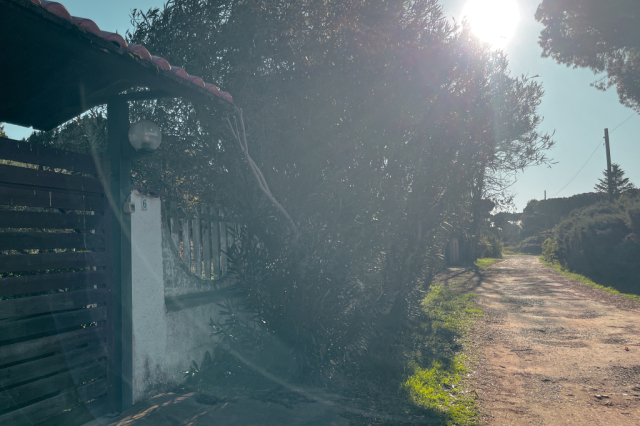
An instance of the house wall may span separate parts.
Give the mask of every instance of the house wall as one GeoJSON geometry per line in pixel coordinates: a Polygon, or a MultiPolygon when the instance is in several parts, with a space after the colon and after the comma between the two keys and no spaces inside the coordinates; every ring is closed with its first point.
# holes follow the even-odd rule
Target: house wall
{"type": "Polygon", "coordinates": [[[161,200],[145,196],[134,191],[131,198],[136,210],[131,216],[132,268],[132,290],[133,364],[132,381],[133,403],[146,398],[180,383],[193,361],[201,363],[207,351],[213,353],[216,342],[211,336],[210,319],[218,320],[219,316],[216,302],[222,300],[221,292],[213,287],[212,282],[199,279],[188,270],[178,254],[169,232],[163,224],[161,200]],[[142,211],[142,202],[146,198],[146,211],[142,211]]]}

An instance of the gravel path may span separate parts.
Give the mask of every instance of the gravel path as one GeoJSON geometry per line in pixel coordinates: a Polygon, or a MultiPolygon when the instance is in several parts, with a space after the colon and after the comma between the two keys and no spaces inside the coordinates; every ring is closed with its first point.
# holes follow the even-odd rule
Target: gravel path
{"type": "Polygon", "coordinates": [[[534,256],[511,256],[487,269],[480,284],[473,289],[485,313],[471,337],[481,355],[471,380],[477,391],[484,425],[640,425],[640,303],[591,288],[564,277],[542,264],[534,256]]]}

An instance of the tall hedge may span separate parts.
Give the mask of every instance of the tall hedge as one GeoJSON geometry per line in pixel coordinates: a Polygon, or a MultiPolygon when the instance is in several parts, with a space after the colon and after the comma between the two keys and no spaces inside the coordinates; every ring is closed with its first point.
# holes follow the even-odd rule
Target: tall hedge
{"type": "Polygon", "coordinates": [[[571,270],[584,275],[600,284],[610,286],[626,293],[640,294],[640,192],[630,190],[613,203],[603,201],[591,206],[576,210],[554,228],[555,254],[560,262],[571,270]]]}
{"type": "Polygon", "coordinates": [[[521,235],[522,239],[538,235],[545,230],[550,230],[568,216],[572,211],[592,205],[600,201],[606,200],[607,195],[598,193],[584,193],[574,195],[570,197],[556,198],[552,198],[545,200],[530,200],[523,211],[521,219],[522,228],[521,235]]]}

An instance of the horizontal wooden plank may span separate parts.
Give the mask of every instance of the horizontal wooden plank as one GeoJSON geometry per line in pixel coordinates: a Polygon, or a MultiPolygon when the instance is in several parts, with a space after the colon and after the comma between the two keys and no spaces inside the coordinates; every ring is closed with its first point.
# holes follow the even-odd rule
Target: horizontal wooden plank
{"type": "MultiPolygon", "coordinates": [[[[66,410],[80,407],[84,408],[84,404],[80,404],[82,399],[86,401],[103,396],[99,401],[95,401],[104,406],[107,400],[103,395],[107,393],[107,379],[101,379],[79,387],[77,390],[69,390],[51,398],[36,403],[0,416],[0,425],[23,426],[32,426],[41,422],[49,426],[53,420],[55,416],[66,410]]],[[[95,417],[99,417],[109,411],[108,407],[102,408],[100,406],[96,412],[92,402],[92,409],[91,410],[95,417]]]]}
{"type": "Polygon", "coordinates": [[[16,272],[37,271],[57,269],[80,268],[94,266],[106,266],[107,257],[105,252],[65,252],[61,253],[33,254],[11,255],[0,255],[0,272],[16,272]]]}
{"type": "MultiPolygon", "coordinates": [[[[102,395],[99,399],[86,404],[81,404],[68,411],[54,417],[51,417],[33,426],[83,426],[90,422],[92,422],[110,412],[114,412],[113,408],[109,407],[107,395],[102,395]]],[[[98,385],[102,385],[103,380],[94,382],[98,385]]],[[[106,384],[102,386],[106,389],[106,384]]],[[[102,422],[97,423],[102,424],[102,422]]]]}
{"type": "Polygon", "coordinates": [[[90,345],[99,345],[106,341],[106,326],[100,325],[45,337],[28,341],[2,346],[0,348],[0,365],[5,365],[17,363],[23,360],[29,359],[57,352],[67,352],[72,351],[85,344],[90,345]]]}
{"type": "Polygon", "coordinates": [[[28,188],[16,186],[0,185],[0,205],[35,207],[74,210],[104,212],[107,205],[104,197],[96,194],[92,195],[40,189],[28,188]]]}
{"type": "Polygon", "coordinates": [[[93,215],[69,213],[65,214],[59,213],[31,212],[27,211],[0,211],[0,227],[5,228],[51,229],[95,230],[100,230],[104,229],[104,214],[100,214],[93,215]]]}
{"type": "Polygon", "coordinates": [[[90,155],[75,153],[41,145],[8,139],[0,138],[0,159],[6,159],[30,164],[34,164],[90,174],[98,174],[94,159],[90,155]]]}
{"type": "Polygon", "coordinates": [[[5,233],[0,233],[0,250],[53,249],[77,249],[84,250],[105,248],[105,236],[103,232],[93,233],[57,232],[7,232],[5,233]]]}
{"type": "Polygon", "coordinates": [[[102,305],[106,303],[108,292],[105,288],[100,289],[95,289],[63,292],[38,296],[4,300],[0,300],[0,320],[12,319],[50,312],[83,308],[91,304],[95,304],[102,305]]]}
{"type": "Polygon", "coordinates": [[[0,165],[0,182],[4,183],[26,185],[40,188],[59,189],[103,194],[104,190],[100,179],[74,175],[65,174],[6,165],[0,165]]]}
{"type": "Polygon", "coordinates": [[[88,408],[83,405],[79,405],[68,411],[66,411],[59,415],[46,420],[33,426],[82,426],[97,419],[88,408]]]}
{"type": "Polygon", "coordinates": [[[32,400],[46,396],[59,391],[84,385],[94,379],[98,379],[106,377],[106,361],[103,360],[84,367],[69,371],[65,371],[47,378],[29,383],[0,392],[0,410],[10,410],[14,407],[27,403],[32,400]]]}
{"type": "MultiPolygon", "coordinates": [[[[105,394],[99,399],[86,404],[81,404],[68,411],[66,411],[57,416],[51,417],[32,426],[82,426],[98,418],[103,416],[109,412],[113,412],[113,409],[108,409],[107,398],[105,394]]],[[[102,381],[97,381],[99,385],[102,381]]]]}
{"type": "Polygon", "coordinates": [[[17,277],[0,278],[0,296],[4,296],[57,290],[61,289],[82,288],[97,286],[103,286],[107,284],[107,274],[103,269],[96,271],[84,271],[64,273],[35,275],[28,275],[17,277]]]}
{"type": "Polygon", "coordinates": [[[74,407],[79,403],[77,395],[75,391],[68,391],[59,395],[36,403],[0,416],[0,424],[4,425],[21,426],[32,426],[35,424],[57,415],[70,407],[74,407]]]}
{"type": "Polygon", "coordinates": [[[0,322],[0,341],[10,341],[16,339],[23,339],[32,336],[37,336],[46,333],[58,331],[79,327],[84,324],[103,321],[106,319],[106,307],[101,306],[94,308],[83,309],[67,312],[14,321],[4,321],[0,322]]]}
{"type": "Polygon", "coordinates": [[[78,392],[83,402],[88,402],[106,394],[108,389],[108,383],[107,378],[91,382],[78,387],[78,392]]]}
{"type": "Polygon", "coordinates": [[[0,370],[0,388],[6,389],[21,383],[33,380],[45,376],[65,370],[72,369],[80,365],[98,360],[107,356],[106,345],[92,345],[68,352],[55,354],[55,355],[1,369],[0,370]]]}

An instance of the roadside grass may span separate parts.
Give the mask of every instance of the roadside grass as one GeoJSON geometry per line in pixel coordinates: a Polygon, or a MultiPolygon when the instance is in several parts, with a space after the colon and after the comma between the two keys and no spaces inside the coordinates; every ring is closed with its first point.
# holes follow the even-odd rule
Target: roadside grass
{"type": "Polygon", "coordinates": [[[543,256],[540,256],[539,259],[541,263],[554,269],[562,275],[579,282],[590,287],[598,289],[613,294],[618,294],[628,299],[636,301],[640,301],[640,295],[637,295],[622,293],[615,289],[611,287],[604,286],[596,283],[588,278],[584,276],[570,271],[557,262],[548,262],[543,259],[543,256]]]}
{"type": "MultiPolygon", "coordinates": [[[[473,359],[465,350],[470,343],[468,336],[474,322],[484,314],[474,302],[475,295],[469,293],[472,283],[481,276],[471,268],[452,277],[436,279],[423,297],[409,328],[402,332],[394,342],[381,341],[371,348],[373,364],[356,365],[342,372],[336,370],[337,378],[329,386],[329,392],[343,397],[344,410],[341,414],[354,426],[370,426],[423,424],[443,426],[480,426],[479,411],[473,390],[466,387],[465,380],[473,368],[473,359]]],[[[249,368],[227,351],[214,351],[213,357],[199,366],[194,363],[195,374],[191,374],[183,389],[223,401],[232,401],[241,398],[252,398],[273,403],[291,405],[292,401],[305,400],[306,394],[298,395],[296,390],[249,368]]]]}
{"type": "Polygon", "coordinates": [[[474,264],[474,265],[478,267],[480,270],[484,270],[488,268],[489,266],[498,261],[502,259],[492,258],[478,258],[474,264]]]}
{"type": "Polygon", "coordinates": [[[475,295],[457,293],[439,284],[431,287],[427,295],[422,302],[422,311],[419,324],[412,336],[413,350],[408,353],[408,360],[405,364],[406,379],[401,387],[412,406],[440,414],[439,424],[448,426],[459,425],[479,425],[478,416],[478,408],[468,389],[465,388],[463,379],[470,370],[472,363],[464,353],[464,342],[474,321],[483,313],[474,303],[475,295]]]}

